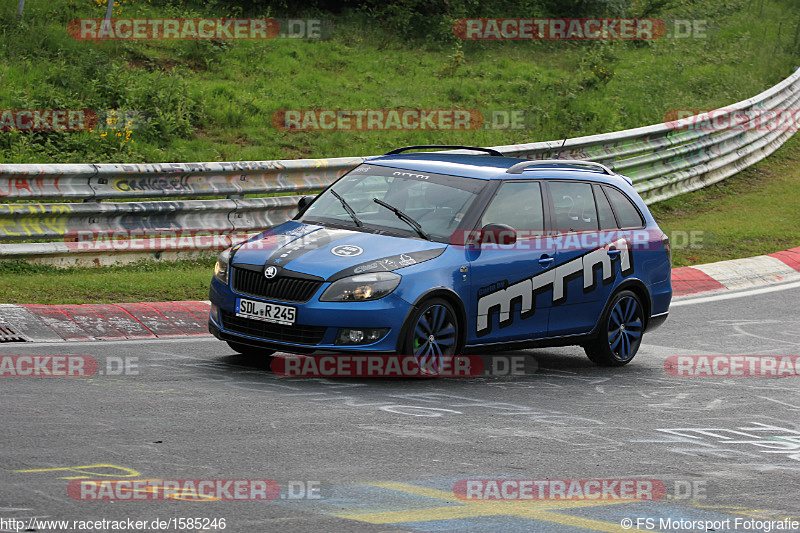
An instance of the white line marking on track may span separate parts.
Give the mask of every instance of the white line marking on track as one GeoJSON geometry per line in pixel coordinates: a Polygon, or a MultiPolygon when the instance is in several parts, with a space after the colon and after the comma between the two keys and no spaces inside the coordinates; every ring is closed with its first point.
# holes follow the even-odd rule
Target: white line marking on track
{"type": "Polygon", "coordinates": [[[719,301],[762,294],[796,288],[800,287],[800,281],[784,284],[780,284],[772,286],[764,287],[757,289],[720,293],[703,297],[692,297],[672,302],[670,308],[674,307],[719,301]]]}
{"type": "Polygon", "coordinates": [[[763,399],[783,405],[791,408],[794,409],[800,410],[800,406],[797,406],[767,397],[759,396],[757,397],[763,399]]]}

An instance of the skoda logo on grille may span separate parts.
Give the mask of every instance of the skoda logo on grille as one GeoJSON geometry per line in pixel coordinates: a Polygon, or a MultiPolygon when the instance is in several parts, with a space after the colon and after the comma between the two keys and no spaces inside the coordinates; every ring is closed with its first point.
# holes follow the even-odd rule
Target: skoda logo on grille
{"type": "Polygon", "coordinates": [[[273,266],[269,266],[265,269],[264,274],[267,279],[271,279],[276,277],[278,273],[278,271],[277,267],[273,266]]]}

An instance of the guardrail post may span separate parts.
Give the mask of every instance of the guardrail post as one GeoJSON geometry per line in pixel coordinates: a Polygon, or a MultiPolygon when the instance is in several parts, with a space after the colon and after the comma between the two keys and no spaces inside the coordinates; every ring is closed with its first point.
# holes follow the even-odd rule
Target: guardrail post
{"type": "Polygon", "coordinates": [[[113,12],[114,0],[108,0],[107,5],[107,9],[101,32],[104,37],[109,34],[110,26],[110,19],[113,12]]]}

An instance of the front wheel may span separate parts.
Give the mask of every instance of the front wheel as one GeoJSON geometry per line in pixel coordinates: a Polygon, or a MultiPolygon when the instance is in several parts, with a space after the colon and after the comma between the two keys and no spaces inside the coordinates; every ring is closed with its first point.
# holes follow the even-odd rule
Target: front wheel
{"type": "Polygon", "coordinates": [[[406,328],[405,339],[403,346],[403,355],[413,355],[422,369],[428,369],[426,373],[435,374],[442,368],[442,356],[454,356],[458,351],[459,325],[454,309],[446,300],[439,298],[433,298],[423,302],[410,317],[406,328]]]}
{"type": "Polygon", "coordinates": [[[598,336],[593,342],[584,346],[585,352],[589,359],[599,365],[606,366],[622,366],[628,364],[636,354],[641,343],[644,329],[644,320],[643,307],[637,295],[630,291],[622,291],[614,295],[609,306],[601,318],[598,336]]]}

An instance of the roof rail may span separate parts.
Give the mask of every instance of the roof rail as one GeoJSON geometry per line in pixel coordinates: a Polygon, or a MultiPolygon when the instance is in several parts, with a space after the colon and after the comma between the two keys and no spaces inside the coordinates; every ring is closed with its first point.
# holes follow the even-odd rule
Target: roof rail
{"type": "Polygon", "coordinates": [[[616,175],[614,172],[604,165],[593,161],[577,160],[560,160],[535,160],[520,162],[508,168],[506,172],[512,174],[520,174],[527,168],[533,166],[573,165],[578,165],[590,167],[601,170],[606,174],[611,175],[616,175]]]}
{"type": "Polygon", "coordinates": [[[416,145],[395,149],[383,155],[393,155],[401,153],[408,150],[421,149],[443,148],[446,149],[464,149],[485,152],[492,156],[505,157],[502,153],[494,149],[490,148],[477,147],[458,145],[416,145]]]}

